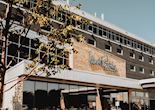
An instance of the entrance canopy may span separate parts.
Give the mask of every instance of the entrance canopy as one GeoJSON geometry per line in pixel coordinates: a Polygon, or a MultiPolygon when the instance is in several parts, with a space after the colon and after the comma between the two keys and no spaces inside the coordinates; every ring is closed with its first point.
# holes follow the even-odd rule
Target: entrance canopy
{"type": "MultiPolygon", "coordinates": [[[[86,71],[76,70],[72,69],[74,70],[63,70],[58,73],[55,75],[50,76],[51,80],[54,78],[54,79],[58,79],[65,80],[74,81],[78,82],[87,83],[99,85],[111,87],[117,87],[124,88],[129,89],[127,88],[134,89],[142,89],[141,85],[139,84],[139,80],[127,78],[115,76],[103,74],[103,73],[90,72],[86,71]]],[[[13,67],[8,70],[6,76],[5,83],[10,82],[12,80],[21,76],[30,73],[26,70],[26,66],[28,63],[28,61],[22,61],[13,67]]],[[[39,75],[42,77],[43,77],[46,75],[44,74],[39,75]]]]}
{"type": "Polygon", "coordinates": [[[147,79],[144,79],[139,81],[141,86],[144,88],[151,88],[155,87],[155,78],[151,78],[147,79]]]}

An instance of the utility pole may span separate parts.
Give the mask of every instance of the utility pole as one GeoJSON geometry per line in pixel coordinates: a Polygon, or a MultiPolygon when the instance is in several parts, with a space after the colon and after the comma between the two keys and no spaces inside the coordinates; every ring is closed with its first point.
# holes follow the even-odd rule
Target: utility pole
{"type": "Polygon", "coordinates": [[[3,96],[4,88],[4,84],[6,69],[6,52],[7,44],[8,40],[7,42],[8,38],[8,35],[10,27],[10,23],[12,11],[12,7],[13,1],[9,0],[7,6],[5,16],[5,25],[3,31],[2,29],[2,33],[1,35],[3,36],[1,36],[3,39],[2,54],[1,59],[0,70],[0,74],[1,78],[0,79],[1,83],[0,92],[0,108],[2,108],[3,102],[3,96]]]}

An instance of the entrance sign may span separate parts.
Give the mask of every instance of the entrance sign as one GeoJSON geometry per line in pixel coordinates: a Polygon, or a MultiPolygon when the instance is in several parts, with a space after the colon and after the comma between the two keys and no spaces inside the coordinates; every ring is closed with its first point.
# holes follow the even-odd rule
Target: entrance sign
{"type": "Polygon", "coordinates": [[[86,71],[89,71],[95,74],[104,74],[116,76],[126,77],[126,62],[125,60],[114,55],[106,51],[101,50],[90,45],[88,45],[84,43],[74,42],[73,48],[78,52],[76,53],[74,53],[73,56],[70,55],[70,59],[71,57],[74,59],[69,61],[72,62],[69,64],[74,64],[71,66],[75,68],[74,69],[86,71]]]}
{"type": "Polygon", "coordinates": [[[99,65],[100,66],[104,69],[108,71],[117,72],[117,70],[116,65],[115,65],[111,62],[108,60],[108,56],[106,55],[107,56],[102,56],[97,59],[95,58],[91,52],[89,52],[89,63],[95,65],[99,65]]]}

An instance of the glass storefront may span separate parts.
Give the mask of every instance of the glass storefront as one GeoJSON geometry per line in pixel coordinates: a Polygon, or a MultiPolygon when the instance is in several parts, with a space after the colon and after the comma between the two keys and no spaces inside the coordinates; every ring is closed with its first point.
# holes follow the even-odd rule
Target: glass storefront
{"type": "Polygon", "coordinates": [[[36,81],[24,81],[23,100],[23,106],[29,110],[60,110],[64,108],[66,109],[64,110],[74,110],[78,109],[81,110],[87,110],[88,108],[93,110],[95,109],[96,93],[96,88],[92,87],[81,86],[77,85],[64,84],[58,83],[51,83],[36,81]]]}
{"type": "MultiPolygon", "coordinates": [[[[102,109],[105,110],[117,110],[115,109],[124,110],[129,110],[128,94],[128,90],[121,90],[109,88],[99,88],[97,92],[96,87],[84,86],[79,84],[79,85],[68,84],[58,83],[51,83],[38,81],[26,80],[28,81],[24,81],[23,96],[23,107],[25,107],[25,109],[23,110],[96,110],[96,106],[100,103],[101,106],[102,104],[102,109]],[[99,96],[100,101],[97,101],[97,96],[99,96]]],[[[133,105],[134,107],[134,104],[138,105],[142,110],[147,110],[147,109],[149,105],[148,100],[148,93],[143,92],[139,92],[133,91],[132,94],[132,98],[131,105],[132,109],[130,110],[134,110],[133,105]]]]}

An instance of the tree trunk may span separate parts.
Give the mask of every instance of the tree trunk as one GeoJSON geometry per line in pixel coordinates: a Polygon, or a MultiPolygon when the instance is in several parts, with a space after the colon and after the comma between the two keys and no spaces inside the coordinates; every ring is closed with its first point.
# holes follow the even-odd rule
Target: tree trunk
{"type": "Polygon", "coordinates": [[[10,23],[12,11],[12,4],[14,4],[10,1],[8,4],[6,11],[5,18],[5,22],[6,20],[5,25],[5,26],[2,32],[3,44],[2,49],[1,64],[0,72],[1,76],[1,80],[0,95],[0,108],[2,108],[3,102],[3,98],[4,86],[4,82],[6,70],[6,51],[7,45],[8,35],[10,27],[10,23]]]}

